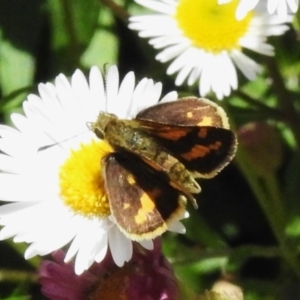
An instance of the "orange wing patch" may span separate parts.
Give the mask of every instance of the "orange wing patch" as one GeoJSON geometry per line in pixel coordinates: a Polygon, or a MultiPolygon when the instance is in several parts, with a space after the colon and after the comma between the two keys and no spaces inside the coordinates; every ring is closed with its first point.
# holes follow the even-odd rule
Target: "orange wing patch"
{"type": "Polygon", "coordinates": [[[209,145],[209,148],[212,150],[218,150],[222,145],[223,144],[219,141],[217,141],[213,144],[209,145]]]}
{"type": "Polygon", "coordinates": [[[207,135],[207,128],[200,128],[199,133],[198,131],[198,136],[201,138],[205,138],[207,135]]]}
{"type": "Polygon", "coordinates": [[[181,154],[181,157],[188,161],[191,161],[200,157],[204,157],[208,155],[211,151],[212,150],[218,150],[222,144],[222,143],[218,141],[213,144],[211,144],[208,146],[196,145],[188,152],[181,154]]]}
{"type": "Polygon", "coordinates": [[[165,131],[163,126],[160,130],[161,131],[152,131],[155,133],[155,137],[156,136],[170,140],[172,140],[176,141],[185,136],[190,132],[185,128],[169,128],[166,130],[165,131]]]}

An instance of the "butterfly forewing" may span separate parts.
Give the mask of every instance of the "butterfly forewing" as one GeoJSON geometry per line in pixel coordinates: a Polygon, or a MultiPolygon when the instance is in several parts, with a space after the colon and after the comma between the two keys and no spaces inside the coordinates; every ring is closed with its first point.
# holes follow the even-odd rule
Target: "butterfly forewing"
{"type": "Polygon", "coordinates": [[[228,119],[225,112],[220,106],[209,100],[203,98],[189,97],[185,97],[187,98],[182,98],[175,101],[171,101],[159,104],[148,108],[140,112],[135,118],[140,119],[147,120],[165,124],[171,124],[191,126],[207,126],[222,127],[227,129],[229,128],[228,119]]]}

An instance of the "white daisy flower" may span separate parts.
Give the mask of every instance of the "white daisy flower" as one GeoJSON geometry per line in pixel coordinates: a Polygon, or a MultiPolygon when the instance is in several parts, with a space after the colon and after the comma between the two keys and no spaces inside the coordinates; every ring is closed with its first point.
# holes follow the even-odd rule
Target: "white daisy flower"
{"type": "MultiPolygon", "coordinates": [[[[76,256],[75,271],[79,275],[95,261],[100,263],[109,248],[116,265],[121,266],[132,257],[132,242],[117,227],[110,215],[109,205],[104,194],[104,187],[100,164],[101,158],[112,150],[104,141],[98,139],[94,133],[88,129],[87,123],[96,121],[99,111],[106,111],[114,114],[121,118],[131,118],[141,109],[151,106],[158,102],[162,89],[161,83],[155,83],[150,79],[144,78],[135,86],[135,75],[130,71],[119,85],[118,67],[114,66],[108,70],[105,86],[99,68],[92,67],[88,83],[81,71],[77,70],[73,75],[70,83],[64,75],[58,75],[54,85],[50,83],[38,85],[40,96],[30,95],[23,105],[25,115],[13,114],[10,118],[17,129],[0,124],[0,187],[0,199],[11,203],[0,206],[0,225],[4,226],[0,233],[0,241],[14,236],[14,242],[25,242],[31,244],[25,252],[25,258],[30,258],[36,255],[45,255],[71,243],[65,258],[66,262],[76,256]]],[[[175,220],[168,229],[174,231],[184,233],[184,228],[180,221],[175,220]]],[[[153,247],[152,240],[142,240],[141,244],[149,250],[153,247]]],[[[162,102],[177,98],[177,93],[173,92],[165,96],[162,102]]]]}
{"type": "MultiPolygon", "coordinates": [[[[290,13],[296,13],[297,9],[298,9],[299,1],[297,0],[268,0],[267,3],[267,10],[269,14],[272,14],[277,13],[279,17],[286,18],[289,12],[290,13]]],[[[237,8],[236,13],[236,18],[239,20],[243,19],[247,14],[247,13],[255,8],[259,2],[263,4],[264,4],[265,0],[250,0],[252,1],[246,0],[240,0],[240,2],[237,8]]],[[[219,4],[227,3],[231,1],[232,0],[218,0],[219,4]]]]}
{"type": "Polygon", "coordinates": [[[179,87],[186,80],[188,85],[192,85],[199,79],[199,94],[204,97],[209,91],[213,91],[219,100],[228,95],[238,87],[237,68],[250,80],[253,80],[261,70],[261,66],[242,52],[242,47],[266,55],[273,55],[273,47],[266,43],[266,38],[271,35],[282,35],[288,28],[279,17],[254,11],[249,12],[243,20],[239,21],[235,19],[235,13],[239,0],[234,0],[219,6],[216,0],[134,0],[140,4],[159,13],[132,17],[128,28],[139,31],[139,37],[150,38],[149,43],[156,49],[162,49],[155,58],[163,63],[173,60],[166,73],[170,75],[178,72],[175,83],[179,87]]]}

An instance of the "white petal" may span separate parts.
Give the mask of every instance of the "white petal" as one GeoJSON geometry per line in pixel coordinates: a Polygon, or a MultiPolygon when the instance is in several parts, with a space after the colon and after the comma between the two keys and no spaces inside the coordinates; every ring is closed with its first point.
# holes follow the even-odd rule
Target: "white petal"
{"type": "Polygon", "coordinates": [[[272,14],[276,11],[276,8],[277,10],[280,5],[281,7],[281,4],[286,6],[285,0],[284,1],[280,0],[268,0],[267,3],[267,8],[269,13],[272,14]]]}
{"type": "Polygon", "coordinates": [[[89,81],[90,83],[90,87],[91,97],[92,101],[90,109],[95,115],[95,119],[100,111],[105,111],[106,103],[106,97],[104,89],[104,84],[102,75],[98,67],[92,67],[90,73],[89,81]]]}
{"type": "Polygon", "coordinates": [[[148,107],[152,106],[157,103],[160,97],[162,89],[162,85],[160,82],[156,83],[152,82],[154,81],[146,78],[140,82],[135,91],[133,95],[132,105],[130,115],[136,116],[139,112],[148,107]]]}
{"type": "Polygon", "coordinates": [[[1,185],[0,194],[0,199],[4,201],[38,201],[42,200],[45,193],[43,192],[45,191],[44,186],[35,186],[37,187],[32,186],[32,182],[33,178],[24,178],[24,176],[12,174],[8,174],[0,173],[0,187],[1,185]],[[17,188],[11,188],[13,187],[19,187],[17,188]],[[33,188],[28,188],[31,187],[33,188]]]}
{"type": "MultiPolygon", "coordinates": [[[[25,202],[16,202],[18,203],[13,203],[7,204],[0,206],[0,212],[1,222],[4,220],[3,217],[13,215],[14,218],[16,213],[20,214],[23,210],[28,210],[32,207],[38,204],[38,202],[29,202],[31,203],[25,202]]],[[[2,224],[4,223],[0,223],[2,224]]]]}
{"type": "Polygon", "coordinates": [[[111,251],[111,252],[113,259],[117,266],[121,267],[123,266],[125,262],[129,261],[132,256],[132,242],[127,239],[124,235],[125,234],[121,233],[117,226],[115,226],[111,228],[109,235],[109,244],[111,251]]]}
{"type": "Polygon", "coordinates": [[[130,110],[130,112],[128,112],[128,118],[134,118],[140,112],[140,108],[139,106],[142,101],[140,100],[144,98],[142,98],[147,85],[148,85],[149,81],[149,79],[145,78],[143,78],[138,84],[135,89],[133,93],[131,105],[130,110]]]}
{"type": "Polygon", "coordinates": [[[296,13],[298,8],[299,2],[298,0],[287,0],[288,5],[292,13],[296,13]]]}
{"type": "Polygon", "coordinates": [[[91,98],[90,91],[87,81],[84,75],[80,70],[76,70],[72,77],[72,82],[71,80],[72,88],[72,89],[74,93],[74,101],[76,101],[79,109],[80,111],[80,115],[76,122],[82,122],[83,126],[89,121],[95,121],[90,119],[89,118],[89,111],[87,111],[86,107],[90,107],[91,98]]]}
{"type": "Polygon", "coordinates": [[[171,91],[173,92],[170,92],[164,96],[161,100],[161,103],[163,103],[176,100],[178,99],[178,93],[175,91],[171,91]]]}
{"type": "Polygon", "coordinates": [[[262,71],[262,67],[260,66],[254,61],[242,53],[238,51],[236,51],[231,53],[231,56],[234,62],[241,71],[245,76],[247,78],[250,80],[254,80],[256,78],[257,74],[261,72],[262,71]]]}
{"type": "Polygon", "coordinates": [[[248,1],[250,0],[240,0],[240,2],[237,9],[236,14],[237,20],[240,20],[244,18],[248,12],[254,8],[257,4],[259,0],[254,0],[248,1]]]}
{"type": "Polygon", "coordinates": [[[177,221],[175,221],[168,224],[168,230],[174,232],[178,233],[183,234],[187,231],[186,230],[184,226],[181,222],[177,221]]]}
{"type": "Polygon", "coordinates": [[[95,249],[96,247],[95,260],[97,262],[101,262],[104,258],[107,252],[108,246],[108,236],[106,233],[101,236],[99,236],[97,243],[95,249]]]}
{"type": "Polygon", "coordinates": [[[116,66],[111,66],[108,71],[107,73],[106,80],[106,94],[107,100],[106,107],[106,111],[110,113],[114,113],[118,106],[117,99],[119,87],[119,74],[118,70],[116,66]]]}
{"type": "Polygon", "coordinates": [[[193,64],[198,67],[202,63],[203,55],[203,51],[196,50],[192,48],[189,48],[178,56],[170,65],[167,70],[167,74],[173,74],[177,72],[183,68],[187,64],[193,64]]]}
{"type": "Polygon", "coordinates": [[[144,248],[148,250],[152,250],[154,249],[154,245],[153,240],[141,240],[143,241],[139,241],[139,244],[143,246],[144,248]]]}
{"type": "Polygon", "coordinates": [[[115,114],[120,118],[125,119],[128,115],[130,108],[130,107],[132,100],[135,84],[135,76],[133,72],[128,72],[122,81],[119,89],[119,93],[117,99],[118,106],[115,109],[115,114]]]}
{"type": "Polygon", "coordinates": [[[178,86],[182,85],[183,83],[189,75],[193,69],[194,67],[194,62],[192,61],[187,61],[187,64],[182,68],[181,69],[178,73],[177,77],[176,78],[175,84],[178,86]]]}
{"type": "MultiPolygon", "coordinates": [[[[25,258],[28,259],[33,257],[37,255],[46,255],[56,250],[61,248],[65,245],[70,242],[74,235],[74,232],[70,231],[65,226],[64,230],[61,230],[61,227],[48,225],[52,228],[48,230],[43,229],[43,236],[40,236],[39,239],[35,239],[38,241],[32,243],[27,249],[25,253],[25,258]],[[48,234],[52,233],[52,235],[48,234]]],[[[17,242],[26,240],[17,236],[13,241],[17,242]]],[[[69,225],[68,223],[64,225],[69,225]]]]}
{"type": "Polygon", "coordinates": [[[16,235],[18,232],[19,231],[18,228],[12,227],[5,227],[0,230],[0,241],[3,240],[10,238],[16,235]]]}
{"type": "MultiPolygon", "coordinates": [[[[173,14],[174,12],[174,8],[176,8],[172,5],[168,5],[165,1],[165,4],[158,2],[160,1],[146,0],[135,0],[137,3],[148,8],[156,11],[162,13],[169,14],[173,14]]],[[[172,4],[172,2],[169,2],[169,4],[172,4]]]]}
{"type": "Polygon", "coordinates": [[[182,53],[186,50],[189,45],[190,47],[190,42],[186,41],[185,43],[181,43],[176,45],[173,45],[160,52],[156,57],[157,60],[162,62],[166,62],[174,58],[182,53]]]}

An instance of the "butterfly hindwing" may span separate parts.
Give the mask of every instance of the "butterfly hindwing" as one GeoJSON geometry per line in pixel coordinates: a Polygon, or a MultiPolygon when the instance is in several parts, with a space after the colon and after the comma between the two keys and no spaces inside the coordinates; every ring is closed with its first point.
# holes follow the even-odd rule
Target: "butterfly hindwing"
{"type": "MultiPolygon", "coordinates": [[[[231,159],[235,150],[236,139],[234,134],[232,131],[222,128],[210,127],[204,126],[206,127],[185,127],[186,135],[182,135],[178,140],[169,139],[166,135],[162,137],[159,131],[153,131],[152,133],[163,147],[164,147],[185,166],[188,170],[192,172],[195,177],[200,177],[209,178],[215,176],[231,159]]],[[[176,134],[177,130],[175,125],[170,131],[170,135],[176,134]]],[[[182,134],[182,127],[178,131],[182,134]]]]}
{"type": "Polygon", "coordinates": [[[117,152],[111,154],[103,161],[103,165],[106,193],[109,200],[111,212],[116,222],[123,233],[130,238],[134,240],[149,239],[160,235],[167,230],[167,225],[175,216],[177,219],[182,216],[185,210],[186,201],[179,191],[169,185],[165,174],[152,169],[145,163],[137,157],[128,153],[121,153],[117,152]]]}

